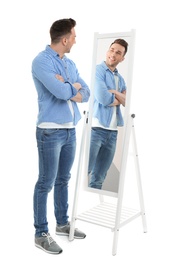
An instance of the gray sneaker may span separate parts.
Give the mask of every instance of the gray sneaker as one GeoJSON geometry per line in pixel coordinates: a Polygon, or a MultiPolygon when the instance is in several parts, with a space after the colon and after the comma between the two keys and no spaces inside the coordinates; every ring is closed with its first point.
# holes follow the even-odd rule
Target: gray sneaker
{"type": "MultiPolygon", "coordinates": [[[[69,224],[62,226],[56,226],[56,234],[58,235],[69,236],[70,230],[70,222],[67,223],[69,224]]],[[[86,234],[81,231],[77,229],[75,229],[74,232],[74,238],[79,239],[84,239],[86,236],[86,234]]]]}
{"type": "Polygon", "coordinates": [[[41,237],[35,237],[35,246],[43,250],[48,253],[53,254],[59,254],[63,251],[62,250],[60,247],[54,240],[50,235],[49,233],[45,233],[43,232],[41,237]]]}

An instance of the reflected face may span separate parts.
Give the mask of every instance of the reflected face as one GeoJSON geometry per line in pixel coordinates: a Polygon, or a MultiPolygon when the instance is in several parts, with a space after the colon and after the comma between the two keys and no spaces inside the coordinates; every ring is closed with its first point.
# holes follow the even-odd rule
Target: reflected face
{"type": "Polygon", "coordinates": [[[106,57],[106,64],[110,69],[110,70],[114,71],[114,70],[118,64],[124,60],[124,58],[125,48],[119,44],[115,43],[114,44],[113,43],[107,52],[106,57]]]}

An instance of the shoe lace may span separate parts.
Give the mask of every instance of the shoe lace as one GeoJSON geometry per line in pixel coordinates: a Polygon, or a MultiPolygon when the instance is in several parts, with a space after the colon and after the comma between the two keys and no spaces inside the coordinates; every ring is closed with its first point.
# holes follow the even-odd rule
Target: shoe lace
{"type": "Polygon", "coordinates": [[[43,231],[42,236],[47,238],[49,245],[53,242],[54,242],[54,240],[50,235],[49,233],[44,233],[43,231]]]}

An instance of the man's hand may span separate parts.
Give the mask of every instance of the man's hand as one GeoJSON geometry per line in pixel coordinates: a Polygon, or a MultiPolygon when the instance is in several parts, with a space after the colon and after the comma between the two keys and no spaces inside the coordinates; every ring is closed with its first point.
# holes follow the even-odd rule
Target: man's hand
{"type": "Polygon", "coordinates": [[[75,90],[80,90],[82,87],[80,83],[76,82],[73,84],[72,85],[77,89],[75,90]]]}
{"type": "Polygon", "coordinates": [[[64,82],[64,78],[60,75],[58,74],[57,73],[55,77],[62,82],[64,82]]]}
{"type": "Polygon", "coordinates": [[[115,95],[115,97],[119,102],[121,104],[124,106],[125,106],[126,96],[126,91],[121,92],[123,93],[116,91],[118,90],[115,90],[111,89],[113,90],[108,90],[109,92],[115,95]]]}

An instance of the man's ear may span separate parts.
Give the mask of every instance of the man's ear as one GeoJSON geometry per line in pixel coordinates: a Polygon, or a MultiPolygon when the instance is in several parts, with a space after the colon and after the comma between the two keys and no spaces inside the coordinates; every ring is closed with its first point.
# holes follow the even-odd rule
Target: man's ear
{"type": "Polygon", "coordinates": [[[65,37],[63,37],[62,40],[63,45],[66,46],[67,44],[67,38],[65,37]]]}
{"type": "Polygon", "coordinates": [[[123,56],[121,60],[121,62],[124,61],[125,57],[123,56]]]}

